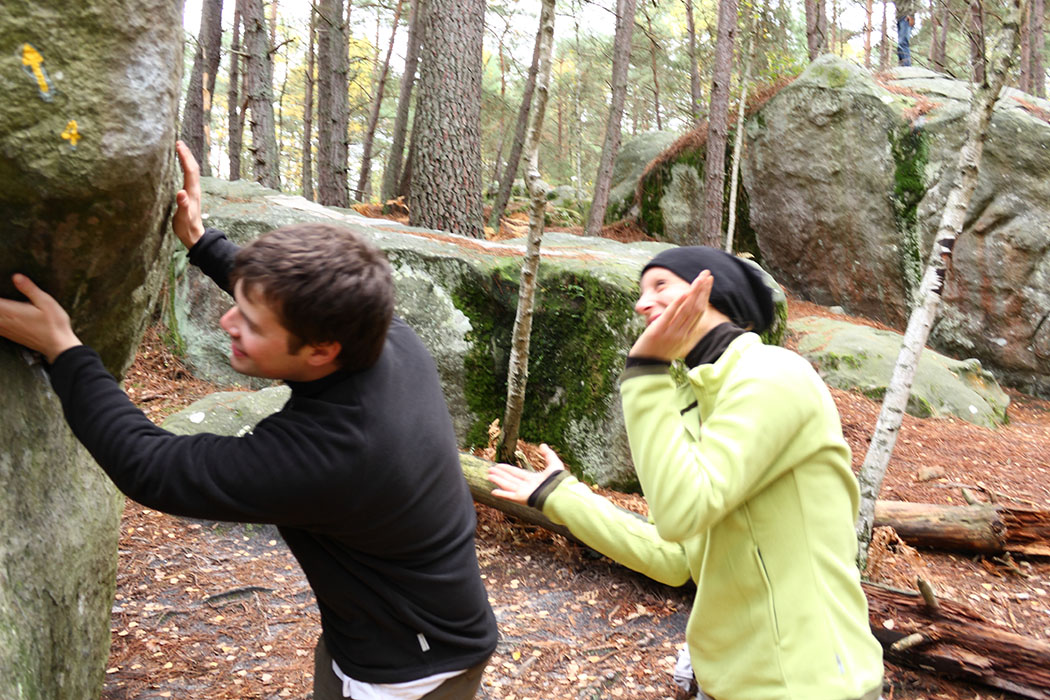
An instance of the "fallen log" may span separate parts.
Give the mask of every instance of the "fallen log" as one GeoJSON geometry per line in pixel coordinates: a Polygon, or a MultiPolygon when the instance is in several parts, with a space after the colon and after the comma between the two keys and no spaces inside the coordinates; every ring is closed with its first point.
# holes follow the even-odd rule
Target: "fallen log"
{"type": "Polygon", "coordinates": [[[1014,633],[1004,627],[987,622],[981,615],[961,604],[948,600],[937,600],[937,613],[933,612],[921,595],[865,582],[864,587],[869,607],[869,621],[873,632],[884,648],[885,659],[893,663],[970,682],[975,682],[1037,700],[1050,700],[1050,644],[1014,633]]]}
{"type": "Polygon", "coordinates": [[[1030,507],[1004,504],[984,504],[961,506],[950,506],[879,500],[875,507],[875,526],[891,526],[908,545],[939,549],[992,554],[1007,552],[1026,555],[1050,556],[1050,512],[1030,507]]]}
{"type": "MultiPolygon", "coordinates": [[[[987,622],[981,615],[959,603],[935,598],[935,593],[928,591],[926,599],[918,593],[902,591],[871,583],[863,583],[869,607],[869,620],[873,633],[883,646],[887,661],[925,672],[985,685],[1036,700],[1050,700],[1050,644],[1014,633],[1004,627],[987,622]]],[[[578,542],[564,526],[556,525],[537,510],[493,497],[490,492],[496,486],[487,480],[488,461],[461,453],[461,466],[475,500],[518,518],[526,523],[552,531],[578,542]]],[[[954,543],[993,542],[986,538],[939,535],[940,539],[925,537],[926,541],[954,543]]],[[[926,519],[910,516],[913,522],[937,521],[928,514],[950,507],[925,505],[926,519]]],[[[994,511],[999,515],[1025,509],[980,506],[986,513],[994,511]]],[[[883,513],[887,518],[900,517],[903,510],[895,502],[883,513]]],[[[968,516],[977,523],[992,522],[992,515],[968,516]]],[[[975,513],[974,506],[954,508],[975,513]]],[[[952,529],[966,529],[953,525],[952,529]]]]}

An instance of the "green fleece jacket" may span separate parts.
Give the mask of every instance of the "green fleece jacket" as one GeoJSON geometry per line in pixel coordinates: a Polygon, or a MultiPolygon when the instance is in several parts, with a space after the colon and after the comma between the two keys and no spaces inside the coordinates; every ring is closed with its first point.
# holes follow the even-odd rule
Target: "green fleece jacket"
{"type": "Polygon", "coordinates": [[[866,603],[855,562],[858,491],[836,409],[828,390],[805,359],[782,348],[764,345],[754,333],[737,337],[717,361],[691,369],[688,385],[677,389],[665,366],[636,366],[624,372],[621,389],[626,424],[636,469],[650,509],[651,524],[615,507],[569,476],[544,495],[540,507],[547,516],[602,553],[650,577],[676,586],[692,578],[698,589],[686,633],[696,677],[703,691],[717,700],[845,700],[878,696],[883,671],[881,647],[870,631],[866,603]]]}

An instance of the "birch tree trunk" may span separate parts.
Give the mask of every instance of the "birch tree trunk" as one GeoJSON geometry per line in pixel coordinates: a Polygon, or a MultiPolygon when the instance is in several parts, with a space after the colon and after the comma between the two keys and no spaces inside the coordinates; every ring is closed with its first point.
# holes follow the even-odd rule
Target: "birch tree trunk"
{"type": "Polygon", "coordinates": [[[348,79],[348,44],[347,27],[343,20],[344,0],[321,0],[315,5],[317,37],[317,110],[318,142],[316,168],[318,202],[324,205],[344,207],[350,205],[347,181],[348,79]]]}
{"type": "Polygon", "coordinates": [[[688,41],[687,48],[687,54],[690,65],[690,116],[694,124],[701,122],[702,106],[702,95],[697,54],[695,25],[692,0],[685,0],[688,41]]]}
{"type": "Polygon", "coordinates": [[[313,176],[313,159],[312,155],[313,141],[312,137],[314,104],[316,19],[316,13],[311,7],[309,26],[307,61],[306,73],[304,83],[304,109],[302,150],[303,154],[302,167],[302,190],[304,198],[314,201],[313,176]]]}
{"type": "Polygon", "coordinates": [[[419,5],[425,0],[411,0],[409,16],[409,31],[404,70],[401,81],[397,111],[393,130],[392,141],[384,169],[380,198],[384,203],[396,197],[401,178],[404,151],[411,104],[411,98],[418,61],[420,32],[419,25],[419,5]]]}
{"type": "Polygon", "coordinates": [[[857,529],[859,545],[858,562],[863,572],[867,558],[867,548],[871,538],[874,508],[898,434],[920,356],[939,308],[946,278],[950,271],[954,245],[963,228],[966,212],[977,184],[982,153],[994,107],[1009,74],[1018,47],[1023,0],[1011,0],[1004,13],[1002,30],[990,67],[990,81],[974,84],[970,108],[966,118],[966,137],[958,156],[956,185],[949,192],[917,297],[918,304],[912,312],[869,448],[859,475],[861,498],[857,529]]]}
{"type": "Polygon", "coordinates": [[[245,69],[245,96],[251,117],[250,122],[252,133],[253,174],[256,181],[272,189],[280,189],[280,180],[278,170],[275,121],[273,105],[272,64],[269,39],[262,0],[245,0],[243,7],[244,40],[247,57],[245,69]]]}
{"type": "Polygon", "coordinates": [[[737,27],[737,0],[720,0],[716,45],[708,120],[708,132],[704,173],[704,208],[702,216],[702,243],[712,247],[721,247],[725,176],[725,153],[727,145],[729,86],[731,77],[733,49],[737,27]]]}
{"type": "Polygon", "coordinates": [[[398,0],[393,16],[390,40],[384,60],[380,69],[365,136],[363,143],[363,149],[360,172],[356,192],[357,199],[362,200],[365,196],[370,175],[373,144],[390,64],[390,62],[401,14],[403,0],[398,0]]]}
{"type": "Polygon", "coordinates": [[[555,0],[543,0],[537,45],[538,61],[534,102],[532,106],[526,139],[528,158],[526,181],[531,200],[530,225],[525,258],[521,272],[518,301],[508,371],[507,401],[497,448],[497,460],[510,463],[517,444],[527,382],[531,328],[547,197],[549,186],[541,178],[538,166],[538,153],[548,96],[554,28],[554,12],[555,0]]]}
{"type": "Polygon", "coordinates": [[[518,171],[526,137],[526,130],[536,84],[543,32],[543,18],[541,13],[540,25],[534,43],[534,50],[523,93],[510,150],[499,184],[497,195],[489,219],[489,226],[498,231],[500,227],[500,220],[504,214],[511,195],[514,178],[518,171]]]}
{"type": "Polygon", "coordinates": [[[736,221],[736,207],[743,136],[747,97],[749,92],[751,71],[756,57],[757,47],[755,36],[755,14],[751,14],[749,21],[749,47],[743,75],[740,85],[740,93],[732,158],[726,239],[725,248],[726,252],[733,253],[734,237],[736,221]]]}
{"type": "Polygon", "coordinates": [[[620,147],[622,120],[627,89],[627,78],[630,59],[631,40],[633,32],[636,0],[617,0],[617,23],[614,41],[612,69],[612,88],[609,113],[601,157],[595,181],[594,193],[585,228],[586,236],[596,236],[600,233],[608,204],[614,163],[620,147]]]}
{"type": "Polygon", "coordinates": [[[972,81],[976,84],[984,84],[986,77],[985,36],[984,29],[982,0],[969,0],[969,29],[968,33],[970,52],[970,57],[972,81]]]}
{"type": "Polygon", "coordinates": [[[950,14],[949,0],[940,0],[940,6],[938,12],[938,23],[941,29],[937,39],[937,45],[933,63],[934,70],[944,72],[947,62],[947,38],[949,27],[950,14]]]}
{"type": "Polygon", "coordinates": [[[243,144],[243,111],[240,92],[241,76],[240,66],[242,62],[240,34],[243,0],[235,0],[235,8],[232,33],[229,68],[229,79],[227,100],[228,104],[228,128],[229,136],[228,140],[229,180],[234,181],[239,180],[241,176],[241,155],[243,144]]]}
{"type": "Polygon", "coordinates": [[[180,138],[188,146],[200,165],[202,176],[211,176],[209,153],[209,131],[212,97],[215,85],[215,78],[220,60],[222,0],[205,0],[202,5],[200,29],[196,42],[196,49],[184,106],[180,138]]]}

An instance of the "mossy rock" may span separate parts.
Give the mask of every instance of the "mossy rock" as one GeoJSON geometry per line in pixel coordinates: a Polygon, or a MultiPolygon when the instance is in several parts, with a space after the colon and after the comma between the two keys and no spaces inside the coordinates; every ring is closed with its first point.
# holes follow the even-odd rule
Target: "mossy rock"
{"type": "MultiPolygon", "coordinates": [[[[881,401],[888,387],[903,338],[900,334],[857,324],[817,317],[803,317],[791,322],[790,331],[797,339],[799,352],[808,358],[829,385],[846,390],[859,392],[877,401],[881,401]]],[[[958,361],[925,348],[921,356],[906,410],[909,414],[923,418],[953,416],[978,425],[993,427],[1006,423],[1009,399],[990,373],[983,369],[979,361],[974,359],[958,361]]]]}

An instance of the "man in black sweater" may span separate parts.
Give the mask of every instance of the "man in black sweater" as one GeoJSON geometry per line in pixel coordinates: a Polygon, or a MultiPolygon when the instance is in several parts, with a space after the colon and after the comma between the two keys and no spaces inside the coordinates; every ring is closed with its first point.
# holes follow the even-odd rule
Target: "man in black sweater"
{"type": "Polygon", "coordinates": [[[184,171],[184,189],[178,193],[173,227],[192,260],[236,301],[220,322],[231,338],[231,365],[242,374],[285,380],[293,394],[281,411],[261,421],[252,432],[240,438],[212,435],[176,436],[157,427],[136,409],[91,349],[81,344],[60,305],[21,274],[13,279],[30,304],[0,299],[0,335],[42,353],[50,364],[51,381],[74,433],[123,493],[146,506],[177,515],[220,520],[276,524],[315,591],[323,629],[315,654],[315,700],[338,698],[473,698],[498,634],[480,575],[474,545],[475,512],[460,466],[453,430],[432,358],[414,332],[393,314],[393,288],[389,266],[381,252],[349,231],[324,224],[295,225],[265,235],[241,249],[216,230],[204,230],[200,212],[199,170],[182,143],[176,146],[184,171]]]}

